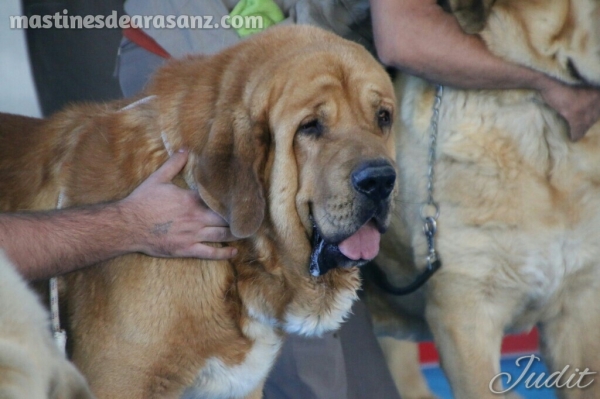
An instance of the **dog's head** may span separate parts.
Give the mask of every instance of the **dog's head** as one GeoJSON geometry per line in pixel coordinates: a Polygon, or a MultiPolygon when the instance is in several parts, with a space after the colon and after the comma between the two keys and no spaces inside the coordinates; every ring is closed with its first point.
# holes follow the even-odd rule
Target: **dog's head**
{"type": "Polygon", "coordinates": [[[163,115],[163,126],[173,145],[190,147],[193,177],[205,202],[228,221],[234,234],[240,238],[249,237],[250,248],[242,246],[249,267],[238,265],[238,289],[246,274],[255,304],[253,312],[277,320],[286,330],[311,334],[336,327],[348,311],[359,283],[356,267],[373,258],[378,252],[380,235],[388,226],[396,178],[394,145],[391,126],[395,111],[395,98],[390,80],[383,68],[361,47],[317,28],[307,27],[274,28],[214,57],[176,62],[159,73],[155,86],[161,102],[175,101],[178,105],[163,115]],[[184,84],[174,90],[168,84],[175,75],[188,77],[184,84]]]}
{"type": "Polygon", "coordinates": [[[600,3],[596,0],[565,0],[547,1],[525,0],[450,0],[451,7],[464,30],[470,33],[477,32],[481,35],[492,52],[508,60],[527,66],[571,84],[581,84],[600,85],[600,17],[600,3]]]}

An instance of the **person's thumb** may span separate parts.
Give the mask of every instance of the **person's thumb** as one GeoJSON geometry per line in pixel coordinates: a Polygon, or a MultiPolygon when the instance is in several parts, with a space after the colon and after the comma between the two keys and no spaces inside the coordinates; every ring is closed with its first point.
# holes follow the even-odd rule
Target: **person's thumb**
{"type": "Polygon", "coordinates": [[[583,129],[580,129],[578,130],[571,127],[569,130],[569,139],[573,142],[575,142],[579,140],[584,137],[585,133],[586,132],[581,130],[583,129]]]}
{"type": "Polygon", "coordinates": [[[164,183],[171,182],[174,177],[181,172],[187,162],[188,156],[188,151],[184,149],[180,149],[180,150],[174,153],[158,170],[154,172],[151,178],[157,182],[164,183]]]}

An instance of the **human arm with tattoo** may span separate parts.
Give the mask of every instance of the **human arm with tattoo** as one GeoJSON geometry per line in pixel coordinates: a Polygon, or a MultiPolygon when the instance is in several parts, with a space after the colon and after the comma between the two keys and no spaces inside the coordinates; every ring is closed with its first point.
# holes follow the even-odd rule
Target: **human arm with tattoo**
{"type": "Polygon", "coordinates": [[[139,252],[158,257],[192,257],[210,259],[226,259],[235,255],[235,247],[212,247],[205,242],[225,242],[234,240],[226,222],[218,215],[206,207],[195,192],[177,187],[170,182],[185,166],[187,159],[187,151],[176,153],[127,197],[122,200],[101,204],[41,212],[0,213],[0,246],[12,260],[25,278],[32,280],[47,278],[65,273],[108,259],[131,252],[139,252]]]}

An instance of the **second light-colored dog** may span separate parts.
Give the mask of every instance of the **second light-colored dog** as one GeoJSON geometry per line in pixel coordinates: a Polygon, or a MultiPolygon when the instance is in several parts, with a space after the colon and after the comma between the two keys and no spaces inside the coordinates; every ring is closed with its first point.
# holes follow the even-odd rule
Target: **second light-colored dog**
{"type": "MultiPolygon", "coordinates": [[[[600,371],[600,230],[600,124],[596,124],[580,142],[569,142],[566,123],[534,91],[518,90],[463,91],[446,87],[441,104],[433,196],[440,206],[436,244],[443,266],[423,290],[408,298],[396,298],[375,290],[370,299],[379,333],[407,338],[427,337],[430,329],[441,354],[442,364],[457,398],[498,398],[491,390],[501,390],[499,385],[489,386],[499,372],[500,346],[505,332],[526,330],[538,325],[542,339],[542,352],[551,373],[569,367],[562,383],[581,370],[600,371]]],[[[500,1],[460,1],[459,20],[468,31],[477,31],[492,52],[506,60],[530,67],[570,84],[600,85],[600,2],[591,0],[560,0],[554,1],[508,0],[500,1]]],[[[397,158],[400,169],[399,214],[382,244],[382,252],[376,261],[392,284],[402,287],[424,269],[427,247],[419,206],[426,201],[431,119],[436,87],[414,77],[405,77],[396,83],[401,106],[397,158]]],[[[566,388],[559,391],[561,398],[600,398],[600,382],[589,376],[579,383],[580,387],[592,382],[588,389],[566,388]]]]}

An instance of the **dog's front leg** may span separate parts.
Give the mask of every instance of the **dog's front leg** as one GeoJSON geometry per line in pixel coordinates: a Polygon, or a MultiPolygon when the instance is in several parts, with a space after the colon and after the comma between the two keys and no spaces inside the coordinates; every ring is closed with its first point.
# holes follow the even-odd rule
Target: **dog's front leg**
{"type": "Polygon", "coordinates": [[[598,338],[598,331],[600,327],[600,293],[597,287],[598,272],[589,274],[582,273],[578,276],[571,278],[571,286],[563,290],[554,307],[555,312],[549,312],[549,316],[539,324],[542,354],[548,368],[548,377],[540,379],[540,383],[557,388],[556,393],[560,399],[595,399],[600,398],[600,346],[598,338]],[[556,376],[550,379],[550,375],[556,376]]]}
{"type": "Polygon", "coordinates": [[[464,276],[454,276],[450,273],[445,272],[439,274],[430,284],[426,313],[441,359],[442,366],[449,380],[456,399],[479,399],[492,398],[497,399],[503,396],[495,393],[502,390],[499,377],[495,379],[496,383],[490,388],[490,383],[499,372],[500,353],[504,327],[510,313],[512,300],[484,294],[481,289],[481,282],[471,282],[464,276]]]}
{"type": "Polygon", "coordinates": [[[417,343],[406,340],[401,340],[390,337],[380,337],[378,340],[398,391],[402,399],[436,399],[436,396],[430,392],[426,379],[421,370],[419,359],[419,349],[417,343]]]}

